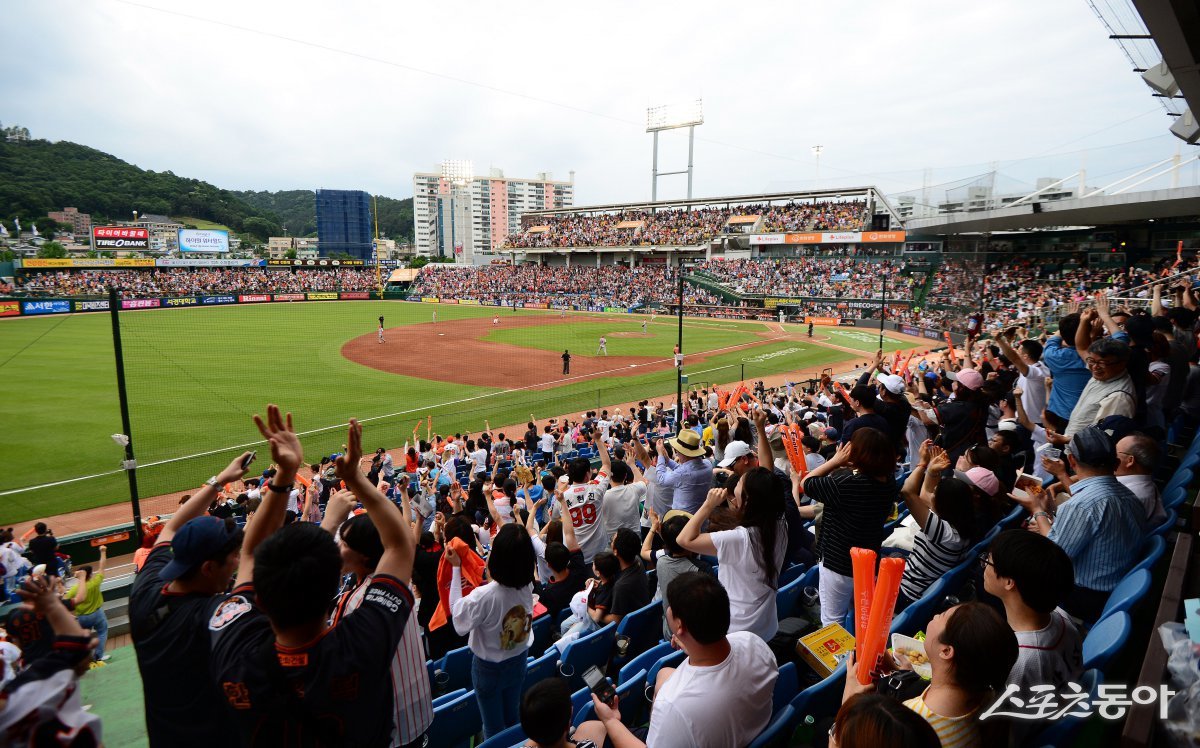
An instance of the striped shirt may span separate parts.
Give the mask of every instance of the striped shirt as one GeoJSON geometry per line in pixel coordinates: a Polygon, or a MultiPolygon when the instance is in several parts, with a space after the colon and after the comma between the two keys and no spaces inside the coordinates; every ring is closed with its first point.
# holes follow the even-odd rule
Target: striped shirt
{"type": "Polygon", "coordinates": [[[1072,486],[1072,498],[1061,505],[1048,537],[1065,550],[1074,563],[1076,585],[1091,590],[1105,592],[1112,591],[1138,559],[1138,553],[1146,534],[1146,519],[1144,507],[1135,495],[1111,475],[1082,479],[1072,486]]]}
{"type": "Polygon", "coordinates": [[[925,703],[924,698],[929,688],[919,696],[908,700],[904,704],[926,720],[934,729],[938,736],[942,748],[978,748],[982,743],[977,716],[978,708],[967,714],[957,717],[947,717],[934,713],[925,703]]]}
{"type": "Polygon", "coordinates": [[[821,529],[817,544],[817,551],[826,569],[845,576],[852,576],[853,572],[850,557],[850,548],[856,547],[879,551],[884,535],[883,527],[894,506],[897,490],[893,479],[882,483],[850,470],[843,470],[828,476],[810,478],[804,482],[804,492],[807,497],[824,505],[821,529]]]}
{"type": "Polygon", "coordinates": [[[901,592],[910,600],[914,601],[920,598],[936,580],[963,561],[971,546],[971,539],[964,538],[948,523],[930,511],[924,528],[916,534],[913,550],[907,560],[900,586],[901,592]]]}
{"type": "MultiPolygon", "coordinates": [[[[392,688],[393,728],[390,747],[397,748],[417,740],[428,730],[433,720],[432,696],[428,673],[416,615],[409,615],[390,667],[392,688]]],[[[369,575],[352,591],[344,595],[336,606],[331,622],[331,626],[360,606],[365,596],[373,575],[369,575]]]]}

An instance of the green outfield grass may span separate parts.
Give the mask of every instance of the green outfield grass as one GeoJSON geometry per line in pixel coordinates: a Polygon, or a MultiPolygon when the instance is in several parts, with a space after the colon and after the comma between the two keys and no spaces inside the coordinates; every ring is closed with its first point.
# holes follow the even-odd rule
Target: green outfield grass
{"type": "MultiPolygon", "coordinates": [[[[270,460],[250,417],[273,401],[294,413],[309,459],[338,450],[344,439],[344,421],[352,416],[364,419],[367,446],[399,447],[410,437],[416,420],[432,414],[435,432],[480,431],[486,418],[494,427],[526,421],[531,413],[541,418],[651,397],[669,398],[675,387],[675,370],[585,380],[550,389],[514,391],[450,384],[436,379],[449,366],[477,366],[476,362],[429,357],[429,379],[399,376],[347,361],[339,350],[351,338],[373,334],[380,313],[389,328],[431,320],[433,306],[389,301],[245,305],[122,313],[121,318],[140,495],[154,496],[197,486],[250,443],[260,450],[259,468],[270,460]]],[[[110,319],[107,313],[0,321],[0,370],[6,389],[0,404],[0,453],[12,456],[0,479],[0,492],[117,470],[123,454],[109,436],[122,430],[117,402],[110,319]]],[[[747,379],[858,358],[853,355],[794,341],[779,341],[690,360],[685,368],[693,382],[734,382],[744,374],[747,379]]],[[[501,310],[487,307],[437,305],[438,320],[538,314],[548,317],[546,327],[501,329],[492,334],[521,346],[542,345],[557,351],[590,340],[593,354],[596,331],[640,330],[640,317],[607,321],[615,315],[573,315],[578,321],[563,322],[555,312],[501,310]]],[[[0,525],[128,500],[127,476],[119,472],[64,485],[0,496],[0,525]]],[[[684,348],[690,354],[761,340],[750,332],[764,329],[760,323],[686,323],[684,348]]],[[[676,328],[661,318],[649,327],[655,338],[609,338],[609,354],[669,356],[676,328]]],[[[415,348],[402,355],[430,355],[415,348]]],[[[151,506],[146,513],[171,509],[151,506]]]]}
{"type": "MultiPolygon", "coordinates": [[[[841,346],[859,350],[869,353],[873,353],[879,349],[879,336],[877,331],[872,331],[867,328],[848,330],[828,328],[820,330],[820,334],[828,337],[830,343],[841,346]]],[[[895,341],[885,337],[884,346],[885,353],[914,347],[912,345],[895,341]]]]}

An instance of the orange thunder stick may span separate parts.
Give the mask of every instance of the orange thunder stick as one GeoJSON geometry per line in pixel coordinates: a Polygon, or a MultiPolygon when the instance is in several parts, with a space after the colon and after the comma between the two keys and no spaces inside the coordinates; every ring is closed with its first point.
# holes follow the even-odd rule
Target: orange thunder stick
{"type": "Polygon", "coordinates": [[[949,332],[944,333],[945,339],[949,348],[949,352],[953,360],[957,363],[959,358],[955,345],[952,340],[949,332]]]}
{"type": "Polygon", "coordinates": [[[853,582],[855,609],[854,621],[856,630],[856,634],[867,631],[875,586],[875,564],[877,555],[875,551],[861,548],[850,548],[853,571],[853,582]]]}
{"type": "Polygon", "coordinates": [[[909,365],[912,359],[916,353],[916,349],[912,349],[901,365],[901,372],[906,375],[909,370],[909,365]]]}
{"type": "Polygon", "coordinates": [[[871,682],[871,672],[875,670],[877,661],[886,647],[886,642],[892,621],[894,609],[905,564],[904,558],[884,558],[880,563],[879,575],[876,582],[869,619],[864,635],[858,637],[858,679],[861,684],[865,685],[871,682]]]}

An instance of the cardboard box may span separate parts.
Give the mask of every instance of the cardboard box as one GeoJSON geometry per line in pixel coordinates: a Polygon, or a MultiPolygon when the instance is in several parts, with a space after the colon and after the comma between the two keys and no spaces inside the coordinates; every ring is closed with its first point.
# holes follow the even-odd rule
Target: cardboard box
{"type": "Polygon", "coordinates": [[[811,669],[823,678],[831,674],[847,657],[855,648],[855,638],[840,625],[833,622],[801,638],[796,645],[796,652],[811,669]]]}

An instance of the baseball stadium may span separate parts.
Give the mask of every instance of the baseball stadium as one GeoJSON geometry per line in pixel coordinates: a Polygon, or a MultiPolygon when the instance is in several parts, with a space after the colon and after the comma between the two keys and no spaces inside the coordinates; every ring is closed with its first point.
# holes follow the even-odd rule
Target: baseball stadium
{"type": "MultiPolygon", "coordinates": [[[[853,172],[819,179],[753,192],[731,174],[707,195],[693,196],[695,130],[706,121],[701,105],[648,109],[645,133],[654,137],[651,198],[631,186],[623,200],[574,205],[574,180],[513,180],[447,160],[438,174],[416,173],[403,253],[379,229],[401,202],[355,190],[232,193],[192,180],[174,201],[138,194],[164,215],[105,203],[94,225],[72,206],[35,220],[0,220],[0,452],[9,459],[0,480],[0,745],[537,748],[964,746],[1145,748],[1194,744],[1200,705],[1200,156],[1186,150],[1200,142],[1200,18],[1192,4],[1139,1],[1093,9],[1168,117],[1172,153],[1143,157],[1140,142],[1099,148],[1073,175],[1026,179],[1043,146],[988,172],[902,191],[853,172]],[[658,140],[687,132],[687,170],[661,171],[658,140]],[[203,199],[244,210],[269,200],[270,212],[209,221],[203,199]],[[687,175],[687,197],[659,198],[659,177],[687,175]],[[301,201],[304,235],[272,220],[301,201]]],[[[0,147],[2,206],[33,204],[28,155],[45,144],[10,126],[0,147]]],[[[221,21],[216,26],[379,66],[368,54],[221,21]]],[[[119,3],[191,24],[209,22],[186,13],[119,3]]],[[[101,153],[90,166],[117,173],[119,160],[101,153]]],[[[180,179],[135,168],[146,185],[180,179]]],[[[475,84],[439,71],[445,85],[475,84]]]]}

